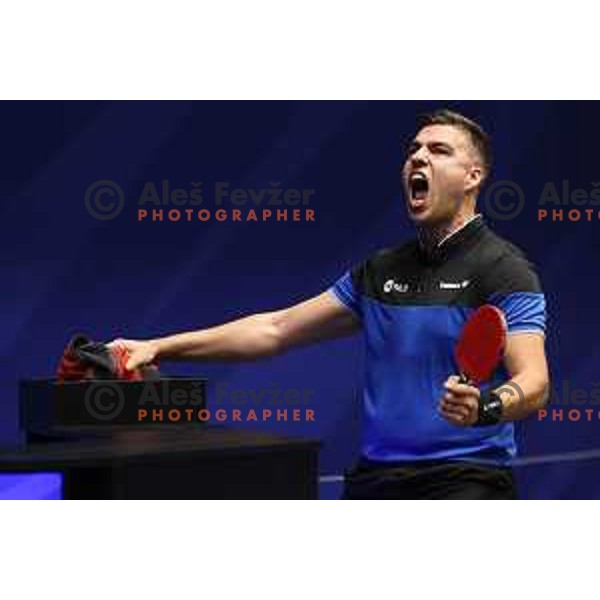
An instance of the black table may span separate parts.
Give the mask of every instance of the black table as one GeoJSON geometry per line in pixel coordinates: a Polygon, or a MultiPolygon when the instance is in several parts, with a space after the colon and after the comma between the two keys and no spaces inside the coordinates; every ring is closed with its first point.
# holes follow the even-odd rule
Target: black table
{"type": "Polygon", "coordinates": [[[319,441],[284,437],[263,433],[206,425],[202,426],[142,427],[117,427],[91,437],[82,435],[60,440],[37,441],[18,448],[0,452],[0,472],[60,472],[63,476],[63,496],[68,499],[312,499],[318,496],[318,461],[319,441]]]}

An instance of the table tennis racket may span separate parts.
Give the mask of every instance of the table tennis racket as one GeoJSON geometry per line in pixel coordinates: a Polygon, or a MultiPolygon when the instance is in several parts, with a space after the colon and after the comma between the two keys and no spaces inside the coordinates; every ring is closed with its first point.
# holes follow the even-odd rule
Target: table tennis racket
{"type": "Polygon", "coordinates": [[[503,311],[492,305],[483,305],[474,312],[465,324],[458,342],[455,348],[455,358],[459,367],[460,377],[459,382],[474,385],[478,385],[489,378],[501,360],[506,343],[507,327],[503,311]]]}

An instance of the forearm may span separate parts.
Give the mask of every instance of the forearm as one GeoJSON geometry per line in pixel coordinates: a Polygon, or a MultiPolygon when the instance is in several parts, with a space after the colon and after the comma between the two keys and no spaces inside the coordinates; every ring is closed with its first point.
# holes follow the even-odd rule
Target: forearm
{"type": "Polygon", "coordinates": [[[502,410],[502,421],[510,421],[524,419],[539,409],[544,407],[548,399],[548,381],[546,376],[542,376],[532,373],[524,373],[514,377],[495,390],[502,400],[503,407],[502,410]]]}
{"type": "Polygon", "coordinates": [[[182,333],[152,340],[158,359],[212,361],[236,361],[251,360],[274,355],[280,352],[282,348],[280,330],[277,320],[276,313],[262,313],[246,317],[218,326],[201,330],[182,333]]]}

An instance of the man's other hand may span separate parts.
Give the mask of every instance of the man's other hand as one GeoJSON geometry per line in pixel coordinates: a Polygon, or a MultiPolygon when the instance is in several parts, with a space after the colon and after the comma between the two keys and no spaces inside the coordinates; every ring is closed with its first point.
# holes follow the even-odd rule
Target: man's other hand
{"type": "Polygon", "coordinates": [[[455,375],[451,375],[446,381],[444,385],[445,392],[442,397],[439,406],[440,413],[446,420],[455,425],[460,426],[470,426],[476,423],[478,418],[480,392],[477,387],[459,382],[459,377],[455,375]]]}

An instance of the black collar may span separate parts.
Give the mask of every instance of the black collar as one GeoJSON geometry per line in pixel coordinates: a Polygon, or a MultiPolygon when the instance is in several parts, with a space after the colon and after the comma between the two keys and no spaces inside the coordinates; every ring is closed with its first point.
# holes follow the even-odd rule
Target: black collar
{"type": "Polygon", "coordinates": [[[417,242],[419,256],[425,263],[439,263],[444,261],[459,248],[468,246],[472,240],[477,239],[483,232],[486,227],[485,223],[481,214],[477,214],[474,218],[461,228],[451,234],[440,242],[435,248],[431,249],[426,248],[421,242],[417,242]]]}

